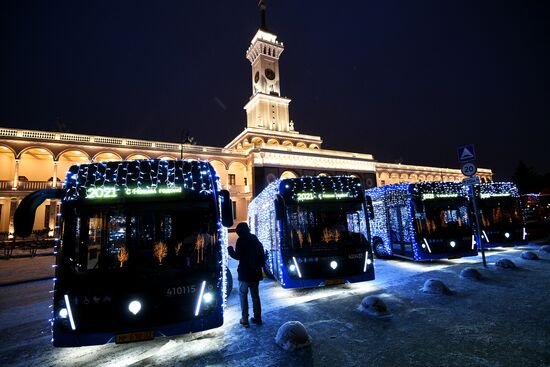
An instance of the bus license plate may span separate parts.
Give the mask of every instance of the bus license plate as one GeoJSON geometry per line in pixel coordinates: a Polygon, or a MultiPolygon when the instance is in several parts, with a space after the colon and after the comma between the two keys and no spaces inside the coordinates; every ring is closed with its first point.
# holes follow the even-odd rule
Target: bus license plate
{"type": "Polygon", "coordinates": [[[325,285],[331,285],[344,284],[345,282],[345,280],[343,279],[328,279],[330,280],[325,280],[325,285]]]}
{"type": "Polygon", "coordinates": [[[136,332],[120,334],[116,335],[115,339],[115,343],[118,344],[135,342],[140,341],[150,340],[154,338],[154,331],[143,331],[139,332],[136,332]]]}

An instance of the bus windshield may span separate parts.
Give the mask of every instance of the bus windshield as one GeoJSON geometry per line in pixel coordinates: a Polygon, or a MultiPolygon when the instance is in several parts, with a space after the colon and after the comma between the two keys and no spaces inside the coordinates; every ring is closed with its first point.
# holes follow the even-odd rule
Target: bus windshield
{"type": "Polygon", "coordinates": [[[422,201],[424,208],[423,212],[416,211],[415,218],[415,225],[418,235],[422,237],[441,237],[446,238],[456,236],[460,236],[469,235],[471,231],[471,227],[468,202],[466,198],[463,199],[427,200],[422,201]]]}
{"type": "Polygon", "coordinates": [[[289,234],[290,238],[287,242],[290,248],[297,249],[310,249],[320,251],[325,250],[338,249],[344,246],[350,249],[363,249],[367,244],[363,234],[366,233],[366,221],[362,204],[349,202],[327,203],[325,202],[321,204],[310,204],[304,205],[288,206],[288,216],[289,234]]]}
{"type": "Polygon", "coordinates": [[[80,206],[66,211],[65,217],[63,244],[63,254],[64,264],[68,264],[75,270],[82,272],[122,271],[129,269],[160,271],[171,269],[182,271],[205,270],[215,266],[217,259],[217,233],[216,220],[211,202],[193,203],[192,209],[184,202],[147,205],[130,204],[120,205],[100,205],[80,206]]]}
{"type": "Polygon", "coordinates": [[[519,200],[512,197],[494,197],[480,200],[479,203],[480,222],[482,223],[483,228],[501,227],[511,225],[522,226],[522,216],[519,204],[519,200]]]}

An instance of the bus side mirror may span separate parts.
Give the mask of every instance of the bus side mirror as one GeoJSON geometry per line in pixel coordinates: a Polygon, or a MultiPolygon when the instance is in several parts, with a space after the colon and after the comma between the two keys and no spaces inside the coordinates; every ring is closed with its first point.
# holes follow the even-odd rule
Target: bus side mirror
{"type": "Polygon", "coordinates": [[[374,210],[373,206],[372,199],[371,197],[367,195],[366,198],[366,205],[368,218],[372,220],[373,218],[374,220],[374,210]]]}
{"type": "Polygon", "coordinates": [[[28,237],[32,232],[36,210],[46,199],[63,199],[65,194],[65,189],[42,189],[34,192],[24,197],[17,207],[14,216],[14,235],[21,237],[28,237]]]}
{"type": "Polygon", "coordinates": [[[283,219],[284,215],[284,201],[281,195],[277,194],[275,201],[274,199],[275,212],[275,216],[276,220],[280,220],[283,219]]]}
{"type": "Polygon", "coordinates": [[[222,217],[222,225],[226,227],[231,227],[233,224],[233,209],[232,200],[231,202],[229,191],[225,190],[221,190],[219,193],[220,196],[222,201],[221,215],[222,217]]]}

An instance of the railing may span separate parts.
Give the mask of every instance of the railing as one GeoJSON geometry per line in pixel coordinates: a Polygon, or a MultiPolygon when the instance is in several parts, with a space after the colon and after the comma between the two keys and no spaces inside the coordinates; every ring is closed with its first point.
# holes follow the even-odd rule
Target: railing
{"type": "MultiPolygon", "coordinates": [[[[18,184],[17,189],[23,191],[33,191],[45,189],[52,188],[52,182],[50,181],[19,181],[18,184]]],[[[60,188],[61,186],[61,182],[59,181],[57,182],[56,183],[56,188],[60,188]]]]}
{"type": "Polygon", "coordinates": [[[37,139],[55,141],[59,141],[83,143],[97,143],[106,145],[123,146],[151,149],[157,149],[175,152],[193,153],[227,154],[245,156],[247,152],[240,152],[235,150],[215,147],[191,145],[184,144],[183,146],[177,143],[149,141],[145,140],[132,139],[98,136],[87,135],[68,133],[60,133],[39,131],[14,129],[4,128],[0,128],[0,137],[11,137],[37,139]]]}
{"type": "Polygon", "coordinates": [[[0,190],[10,190],[12,189],[13,181],[0,181],[0,190]]]}
{"type": "Polygon", "coordinates": [[[250,193],[250,186],[246,185],[224,185],[226,186],[225,188],[232,194],[245,194],[250,193]]]}

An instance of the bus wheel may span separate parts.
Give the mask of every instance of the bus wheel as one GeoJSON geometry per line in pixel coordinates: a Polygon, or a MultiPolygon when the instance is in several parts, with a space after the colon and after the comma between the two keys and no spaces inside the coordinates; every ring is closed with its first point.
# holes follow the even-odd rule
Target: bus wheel
{"type": "Polygon", "coordinates": [[[373,240],[374,253],[378,259],[387,259],[390,257],[387,253],[385,248],[384,243],[380,238],[377,238],[373,240]]]}
{"type": "Polygon", "coordinates": [[[232,291],[233,287],[233,280],[231,272],[229,268],[227,266],[226,269],[226,293],[225,295],[227,299],[230,295],[232,291]]]}

